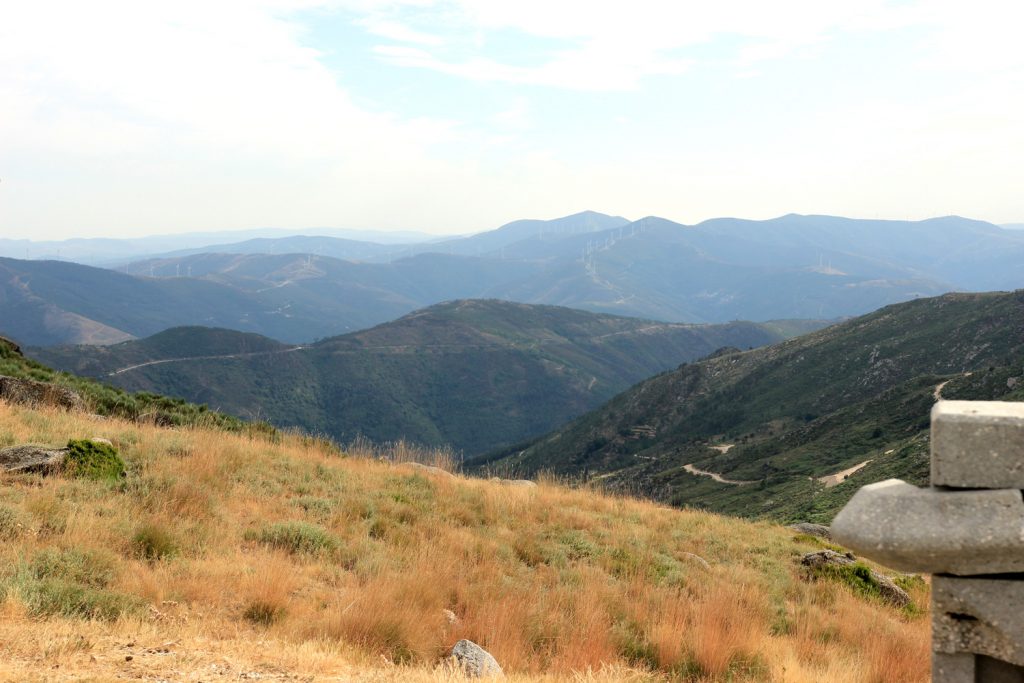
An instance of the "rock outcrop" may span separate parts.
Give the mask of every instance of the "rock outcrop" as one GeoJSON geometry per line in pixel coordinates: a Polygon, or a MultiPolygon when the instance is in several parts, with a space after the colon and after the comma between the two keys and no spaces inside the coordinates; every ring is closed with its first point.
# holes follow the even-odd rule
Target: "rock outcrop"
{"type": "MultiPolygon", "coordinates": [[[[864,567],[868,574],[869,581],[875,585],[881,598],[887,602],[897,607],[904,607],[910,604],[911,599],[908,593],[897,585],[888,577],[864,567]]],[[[856,557],[850,552],[843,554],[830,550],[824,550],[803,555],[801,564],[812,569],[818,569],[826,567],[842,567],[856,564],[856,557]]]]}
{"type": "Polygon", "coordinates": [[[504,675],[501,667],[492,655],[474,642],[464,639],[457,642],[453,647],[450,653],[450,657],[454,663],[466,676],[475,678],[484,677],[500,677],[504,675]]]}
{"type": "Polygon", "coordinates": [[[63,463],[69,452],[68,448],[58,448],[41,445],[27,444],[7,448],[0,450],[0,470],[12,473],[43,472],[49,472],[59,468],[63,463]]]}
{"type": "Polygon", "coordinates": [[[830,528],[824,525],[805,522],[789,525],[787,528],[800,533],[809,535],[828,540],[832,540],[832,536],[830,528]]]}
{"type": "Polygon", "coordinates": [[[48,383],[0,375],[0,398],[9,402],[37,406],[54,406],[69,410],[84,410],[86,404],[74,390],[48,383]]]}
{"type": "Polygon", "coordinates": [[[417,470],[425,474],[437,475],[447,478],[454,478],[453,474],[445,470],[438,467],[426,465],[416,462],[408,462],[402,463],[403,466],[417,470]]]}

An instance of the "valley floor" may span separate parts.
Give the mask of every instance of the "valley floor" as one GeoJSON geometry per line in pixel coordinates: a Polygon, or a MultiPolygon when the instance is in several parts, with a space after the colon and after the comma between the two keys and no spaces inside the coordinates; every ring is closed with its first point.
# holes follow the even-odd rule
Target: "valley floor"
{"type": "MultiPolygon", "coordinates": [[[[32,474],[0,478],[0,680],[286,681],[460,681],[442,665],[443,655],[460,637],[476,641],[493,653],[513,681],[730,681],[922,683],[929,678],[928,618],[919,611],[900,611],[829,580],[812,580],[799,565],[800,555],[822,547],[821,542],[772,524],[755,523],[547,484],[524,488],[430,472],[339,452],[328,443],[299,436],[240,435],[202,429],[168,429],[72,413],[32,410],[0,403],[0,447],[25,442],[61,444],[72,438],[104,437],[115,443],[127,463],[127,477],[109,482],[32,474]]],[[[917,605],[927,605],[926,585],[912,592],[917,605]]]]}

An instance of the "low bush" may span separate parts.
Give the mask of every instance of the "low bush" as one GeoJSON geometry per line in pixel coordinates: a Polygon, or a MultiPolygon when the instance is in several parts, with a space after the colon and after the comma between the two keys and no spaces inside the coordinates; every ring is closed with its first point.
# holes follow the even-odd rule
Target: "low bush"
{"type": "Polygon", "coordinates": [[[0,540],[11,540],[20,536],[24,528],[24,524],[18,511],[6,505],[0,505],[0,540]]]}
{"type": "Polygon", "coordinates": [[[269,601],[256,599],[248,603],[243,615],[246,619],[252,623],[264,626],[269,626],[280,620],[285,614],[285,608],[281,605],[269,601]]]}
{"type": "Polygon", "coordinates": [[[124,462],[113,447],[109,445],[89,440],[70,440],[67,445],[69,452],[64,464],[64,472],[70,476],[96,480],[118,480],[125,475],[126,467],[124,462]]]}
{"type": "Polygon", "coordinates": [[[107,590],[91,588],[59,579],[34,580],[24,585],[22,593],[26,605],[33,616],[60,616],[113,621],[124,615],[138,611],[143,603],[139,598],[107,590]]]}
{"type": "Polygon", "coordinates": [[[116,561],[112,556],[94,551],[83,551],[76,549],[68,549],[46,548],[35,555],[30,564],[30,568],[34,577],[40,580],[57,579],[94,588],[102,588],[111,583],[117,574],[116,561]]]}
{"type": "Polygon", "coordinates": [[[174,535],[158,524],[149,523],[140,527],[133,536],[131,543],[134,553],[141,558],[151,561],[157,561],[173,557],[179,553],[180,548],[174,535]]]}
{"type": "Polygon", "coordinates": [[[317,525],[299,521],[286,521],[268,525],[258,530],[251,530],[245,533],[246,540],[257,541],[294,554],[319,554],[333,551],[337,549],[338,543],[337,539],[325,529],[317,525]]]}

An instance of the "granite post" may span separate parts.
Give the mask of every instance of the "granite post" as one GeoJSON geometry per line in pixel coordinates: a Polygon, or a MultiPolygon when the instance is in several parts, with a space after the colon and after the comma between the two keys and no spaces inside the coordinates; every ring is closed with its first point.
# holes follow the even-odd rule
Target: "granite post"
{"type": "Polygon", "coordinates": [[[831,525],[834,538],[846,547],[894,569],[932,574],[933,683],[1024,683],[1024,497],[1024,403],[956,401],[938,401],[931,413],[931,487],[921,489],[894,479],[863,487],[839,514],[831,525]]]}

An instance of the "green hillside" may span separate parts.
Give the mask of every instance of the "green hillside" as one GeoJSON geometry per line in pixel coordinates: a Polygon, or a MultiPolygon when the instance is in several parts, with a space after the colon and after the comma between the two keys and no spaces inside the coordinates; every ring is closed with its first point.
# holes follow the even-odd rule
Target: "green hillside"
{"type": "Polygon", "coordinates": [[[90,379],[55,370],[25,356],[20,348],[10,340],[0,337],[0,376],[46,383],[71,390],[80,396],[86,409],[100,416],[120,418],[171,426],[178,425],[202,426],[234,431],[273,431],[266,423],[248,423],[235,417],[211,410],[205,405],[198,405],[179,398],[172,398],[145,391],[131,392],[90,379]]]}
{"type": "Polygon", "coordinates": [[[217,356],[271,353],[295,348],[257,334],[219,328],[190,326],[172,328],[141,340],[134,340],[106,346],[80,345],[34,348],[29,347],[28,354],[42,362],[74,374],[102,378],[135,365],[174,359],[190,359],[217,356]]]}
{"type": "MultiPolygon", "coordinates": [[[[128,342],[100,349],[73,347],[35,350],[37,357],[59,367],[92,373],[125,388],[181,396],[241,416],[266,419],[279,426],[296,426],[346,442],[360,435],[379,441],[405,439],[428,445],[449,445],[470,455],[539,435],[597,406],[638,381],[726,346],[752,348],[782,339],[780,332],[759,324],[741,322],[709,326],[662,323],[547,306],[517,304],[493,300],[467,300],[440,304],[368,330],[325,340],[308,347],[268,347],[262,352],[237,354],[229,344],[224,357],[209,358],[211,332],[193,328],[168,332],[176,340],[170,345],[150,340],[128,342]],[[116,369],[189,354],[191,360],[150,364],[110,376],[116,369]],[[194,339],[202,352],[184,353],[194,339]]],[[[231,336],[236,347],[244,338],[231,336]]]]}
{"type": "Polygon", "coordinates": [[[659,375],[628,390],[595,411],[532,444],[477,460],[475,466],[531,473],[543,470],[594,480],[613,488],[626,488],[670,502],[755,517],[827,520],[861,484],[897,476],[919,483],[926,482],[929,414],[940,384],[942,398],[1024,400],[1024,290],[1013,293],[955,294],[890,306],[869,315],[768,347],[718,356],[659,375]],[[835,487],[818,480],[871,460],[835,487]],[[735,483],[723,483],[688,470],[687,466],[735,483]]]}

